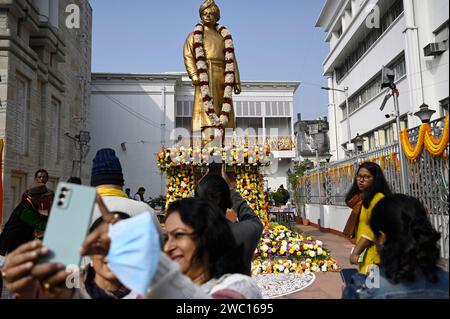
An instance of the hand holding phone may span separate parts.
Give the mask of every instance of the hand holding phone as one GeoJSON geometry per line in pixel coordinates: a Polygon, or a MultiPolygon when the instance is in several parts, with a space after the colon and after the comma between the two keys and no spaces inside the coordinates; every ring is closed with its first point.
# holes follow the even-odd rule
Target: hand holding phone
{"type": "Polygon", "coordinates": [[[347,269],[342,269],[340,272],[341,278],[345,286],[348,286],[351,282],[352,276],[358,273],[357,269],[351,268],[345,268],[347,269]]]}
{"type": "Polygon", "coordinates": [[[65,265],[66,267],[70,265],[79,266],[81,261],[80,248],[88,232],[91,220],[97,194],[95,188],[80,185],[65,183],[60,183],[57,188],[43,242],[43,246],[49,248],[49,254],[40,259],[39,263],[59,263],[65,265]]]}
{"type": "Polygon", "coordinates": [[[102,216],[102,218],[105,223],[96,228],[93,232],[88,235],[82,245],[81,252],[81,256],[94,255],[107,255],[110,247],[111,240],[109,237],[109,228],[110,224],[114,224],[117,220],[117,215],[112,214],[108,209],[99,195],[96,200],[102,216]]]}

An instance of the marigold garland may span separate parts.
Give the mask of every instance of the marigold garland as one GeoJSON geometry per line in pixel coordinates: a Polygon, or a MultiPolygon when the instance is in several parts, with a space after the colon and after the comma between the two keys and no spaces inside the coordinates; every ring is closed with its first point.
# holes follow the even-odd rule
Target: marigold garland
{"type": "Polygon", "coordinates": [[[234,63],[235,59],[234,52],[234,47],[232,37],[229,31],[222,25],[216,24],[216,30],[224,39],[225,51],[225,70],[224,74],[225,78],[225,85],[222,109],[219,115],[215,114],[213,98],[211,94],[210,81],[208,73],[208,66],[206,60],[206,54],[204,46],[204,27],[201,23],[196,25],[194,32],[194,41],[196,65],[198,70],[201,85],[200,88],[206,113],[214,126],[219,125],[225,127],[228,123],[232,105],[233,104],[232,97],[233,86],[235,85],[235,68],[234,63]]]}
{"type": "Polygon", "coordinates": [[[408,159],[412,161],[416,160],[420,155],[422,151],[424,145],[429,153],[435,157],[440,156],[443,154],[449,142],[449,117],[448,114],[445,118],[445,123],[442,135],[439,141],[433,135],[429,124],[425,123],[420,126],[418,136],[418,140],[415,146],[413,148],[410,142],[407,129],[402,130],[400,137],[402,147],[403,151],[408,159]]]}

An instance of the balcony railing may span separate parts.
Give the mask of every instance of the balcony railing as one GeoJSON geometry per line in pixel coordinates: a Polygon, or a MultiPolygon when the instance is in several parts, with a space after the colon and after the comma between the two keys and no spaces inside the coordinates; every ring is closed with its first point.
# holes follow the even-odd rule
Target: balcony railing
{"type": "MultiPolygon", "coordinates": [[[[236,146],[240,146],[244,145],[250,147],[260,145],[269,145],[272,152],[273,151],[292,151],[295,147],[292,136],[280,136],[272,137],[252,136],[231,136],[225,138],[225,146],[230,147],[236,146]]],[[[195,145],[200,145],[200,139],[202,138],[198,137],[194,140],[198,143],[195,145]]]]}

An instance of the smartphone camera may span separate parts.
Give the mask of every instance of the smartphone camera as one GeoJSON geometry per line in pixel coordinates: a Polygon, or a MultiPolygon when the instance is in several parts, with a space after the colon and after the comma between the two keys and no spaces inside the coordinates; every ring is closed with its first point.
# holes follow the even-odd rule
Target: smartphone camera
{"type": "Polygon", "coordinates": [[[64,203],[66,198],[69,191],[69,189],[65,187],[63,187],[62,186],[60,196],[59,194],[57,205],[60,207],[64,206],[64,203]]]}

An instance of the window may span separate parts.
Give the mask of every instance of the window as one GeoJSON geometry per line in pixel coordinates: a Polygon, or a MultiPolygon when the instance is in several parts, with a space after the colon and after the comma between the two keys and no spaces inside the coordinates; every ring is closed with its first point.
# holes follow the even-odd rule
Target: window
{"type": "Polygon", "coordinates": [[[278,115],[277,102],[271,102],[272,108],[272,116],[276,116],[278,115]]]}
{"type": "Polygon", "coordinates": [[[335,32],[336,36],[338,39],[342,36],[343,31],[342,24],[335,32]]]}
{"type": "Polygon", "coordinates": [[[237,118],[236,121],[236,127],[239,129],[245,130],[250,128],[254,130],[255,134],[258,134],[258,130],[263,128],[262,118],[237,118]]]}
{"type": "Polygon", "coordinates": [[[60,122],[61,102],[56,99],[52,99],[51,106],[51,119],[50,126],[51,138],[50,136],[51,142],[51,148],[50,152],[52,161],[56,161],[59,159],[60,147],[60,122]]]}
{"type": "Polygon", "coordinates": [[[183,115],[186,116],[192,116],[193,101],[184,101],[183,106],[183,115]]]}
{"type": "Polygon", "coordinates": [[[16,152],[22,155],[26,155],[28,148],[29,115],[29,81],[23,77],[17,74],[16,83],[16,106],[14,114],[15,116],[15,133],[14,144],[16,152]]]}
{"type": "Polygon", "coordinates": [[[192,117],[193,101],[177,101],[176,112],[176,116],[179,117],[192,117]]]}
{"type": "Polygon", "coordinates": [[[243,102],[243,111],[242,115],[244,116],[248,116],[249,114],[249,103],[247,102],[243,102]]]}
{"type": "Polygon", "coordinates": [[[255,116],[255,102],[249,102],[249,115],[251,116],[255,116]]]}
{"type": "Polygon", "coordinates": [[[284,102],[278,102],[278,114],[279,116],[283,116],[285,115],[284,110],[284,102]]]}
{"type": "MultiPolygon", "coordinates": [[[[392,122],[380,128],[378,128],[362,136],[368,141],[367,146],[364,147],[364,150],[372,150],[377,147],[381,146],[395,144],[398,140],[398,135],[395,122],[392,122]]],[[[400,124],[401,130],[407,128],[407,117],[400,118],[400,124]]]]}
{"type": "Polygon", "coordinates": [[[177,117],[176,120],[175,127],[178,128],[184,128],[188,130],[190,133],[191,129],[191,126],[192,118],[188,117],[177,117]]]}
{"type": "Polygon", "coordinates": [[[394,143],[395,139],[394,140],[394,135],[393,124],[388,127],[384,128],[385,141],[386,145],[390,145],[390,144],[394,143]]]}
{"type": "Polygon", "coordinates": [[[26,190],[26,185],[27,175],[26,173],[13,171],[12,173],[11,171],[10,188],[10,194],[11,198],[10,207],[7,211],[12,212],[15,206],[20,202],[22,197],[22,193],[26,190]]]}
{"type": "Polygon", "coordinates": [[[271,110],[271,106],[270,102],[265,102],[266,110],[266,116],[271,116],[272,114],[271,110]]]}
{"type": "Polygon", "coordinates": [[[181,101],[177,101],[177,107],[176,116],[182,116],[183,112],[183,102],[181,101]]]}
{"type": "Polygon", "coordinates": [[[276,129],[278,133],[279,136],[291,136],[291,121],[289,118],[283,117],[279,117],[281,118],[267,118],[265,123],[266,133],[267,136],[273,134],[274,130],[271,134],[271,129],[276,129]]]}
{"type": "Polygon", "coordinates": [[[238,116],[242,116],[242,102],[238,101],[240,102],[236,102],[234,103],[235,111],[235,115],[238,116]]]}
{"type": "Polygon", "coordinates": [[[289,102],[285,102],[285,115],[287,116],[291,116],[291,110],[290,112],[291,107],[291,103],[289,102]]]}
{"type": "Polygon", "coordinates": [[[336,81],[339,83],[342,78],[346,76],[349,71],[361,58],[389,27],[398,17],[403,11],[403,0],[397,0],[387,11],[387,12],[381,19],[380,28],[376,28],[372,29],[366,37],[357,45],[357,49],[350,53],[345,60],[340,66],[336,67],[336,81]]]}
{"type": "MultiPolygon", "coordinates": [[[[355,94],[349,98],[349,108],[350,114],[352,113],[368,102],[382,91],[381,88],[381,73],[379,73],[361,89],[355,94]]],[[[402,77],[406,74],[405,58],[403,54],[403,55],[388,66],[389,68],[394,70],[395,76],[395,81],[399,80],[402,77]]],[[[345,108],[345,102],[341,107],[343,110],[343,119],[347,118],[345,108]]]]}
{"type": "Polygon", "coordinates": [[[263,103],[259,102],[256,102],[255,105],[255,112],[256,116],[261,116],[262,114],[262,106],[261,104],[263,103]]]}
{"type": "Polygon", "coordinates": [[[440,113],[441,117],[443,117],[449,114],[449,98],[443,99],[445,100],[440,101],[440,113]]]}

